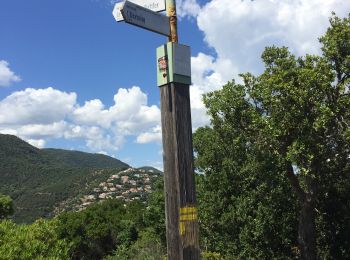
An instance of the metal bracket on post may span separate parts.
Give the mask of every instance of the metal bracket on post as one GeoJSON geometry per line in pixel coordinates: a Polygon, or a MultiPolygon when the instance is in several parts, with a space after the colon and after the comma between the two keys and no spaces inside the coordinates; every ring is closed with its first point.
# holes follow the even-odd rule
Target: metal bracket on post
{"type": "Polygon", "coordinates": [[[166,2],[166,6],[167,16],[169,17],[170,21],[170,32],[169,41],[172,42],[176,43],[178,42],[177,23],[176,7],[175,0],[167,0],[166,2]]]}

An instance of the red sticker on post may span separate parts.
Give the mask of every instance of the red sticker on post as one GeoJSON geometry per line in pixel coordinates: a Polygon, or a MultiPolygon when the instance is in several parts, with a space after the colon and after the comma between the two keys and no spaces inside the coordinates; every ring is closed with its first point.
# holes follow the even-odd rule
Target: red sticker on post
{"type": "Polygon", "coordinates": [[[167,56],[165,56],[158,59],[158,66],[160,71],[166,71],[168,67],[168,61],[167,56]]]}

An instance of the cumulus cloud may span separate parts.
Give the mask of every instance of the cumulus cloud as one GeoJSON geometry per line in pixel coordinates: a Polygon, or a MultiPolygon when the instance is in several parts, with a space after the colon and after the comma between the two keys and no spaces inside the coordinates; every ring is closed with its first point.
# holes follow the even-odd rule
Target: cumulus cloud
{"type": "MultiPolygon", "coordinates": [[[[322,1],[316,0],[300,1],[288,0],[284,1],[268,0],[251,1],[231,0],[212,0],[203,7],[198,14],[197,21],[199,28],[204,32],[205,40],[209,46],[214,48],[217,53],[219,59],[229,59],[240,72],[252,71],[253,72],[258,72],[261,66],[258,60],[265,46],[276,45],[283,45],[287,46],[298,55],[302,55],[306,53],[310,53],[314,54],[319,53],[318,37],[324,33],[329,24],[328,19],[333,10],[340,16],[345,16],[350,9],[350,1],[334,0],[322,1]]],[[[223,73],[222,69],[218,72],[223,73]]]]}
{"type": "Polygon", "coordinates": [[[232,75],[238,74],[238,70],[229,59],[215,58],[209,55],[200,52],[197,56],[191,58],[192,74],[192,80],[193,84],[190,89],[191,100],[192,122],[193,128],[194,130],[201,126],[209,124],[210,120],[206,112],[206,109],[202,100],[203,94],[216,90],[220,89],[227,81],[232,79],[232,75]]]}
{"type": "Polygon", "coordinates": [[[0,60],[0,87],[5,87],[10,85],[11,83],[20,81],[21,80],[19,76],[15,75],[15,73],[14,72],[10,70],[8,62],[4,60],[0,60]]]}
{"type": "Polygon", "coordinates": [[[105,108],[102,102],[97,99],[85,102],[84,106],[76,108],[73,112],[72,119],[77,123],[87,125],[98,125],[105,128],[110,127],[116,132],[127,135],[136,134],[146,128],[152,127],[160,122],[160,111],[158,107],[154,105],[150,106],[147,105],[148,101],[147,95],[141,91],[139,87],[134,86],[128,89],[120,88],[114,96],[114,105],[109,108],[105,108]]]}
{"type": "Polygon", "coordinates": [[[90,139],[86,139],[86,143],[87,147],[91,149],[93,151],[98,151],[103,149],[109,151],[118,151],[123,145],[125,141],[125,140],[124,136],[120,136],[116,135],[114,136],[107,133],[101,133],[101,134],[97,136],[90,139]]]}
{"type": "Polygon", "coordinates": [[[108,110],[104,110],[104,106],[102,102],[98,99],[93,99],[95,100],[86,101],[83,107],[77,107],[73,112],[73,118],[76,123],[90,125],[95,125],[97,124],[103,127],[109,127],[111,122],[111,119],[109,115],[109,111],[108,110]]]}
{"type": "Polygon", "coordinates": [[[161,128],[159,125],[151,129],[147,132],[144,132],[137,136],[136,143],[144,144],[146,143],[157,142],[161,142],[162,138],[161,128]]]}
{"type": "Polygon", "coordinates": [[[24,90],[15,92],[0,101],[0,125],[14,125],[18,124],[22,125],[31,124],[50,124],[64,119],[67,115],[73,111],[76,100],[76,94],[63,92],[50,87],[45,89],[38,89],[28,88],[24,90]]]}
{"type": "Polygon", "coordinates": [[[148,105],[147,95],[141,91],[139,87],[134,86],[128,89],[120,88],[114,96],[114,104],[107,108],[101,101],[97,99],[86,101],[82,106],[77,103],[77,93],[68,93],[52,88],[38,89],[28,88],[24,90],[15,92],[0,101],[0,133],[14,134],[26,140],[37,147],[43,147],[48,139],[56,139],[60,138],[69,139],[79,139],[84,140],[87,148],[94,152],[105,151],[118,151],[123,145],[127,136],[137,136],[149,132],[156,136],[158,130],[153,130],[160,122],[160,111],[158,107],[154,105],[148,105]]]}
{"type": "Polygon", "coordinates": [[[119,89],[117,93],[114,97],[115,105],[110,108],[110,113],[113,118],[115,118],[115,126],[116,130],[120,131],[124,134],[136,134],[145,129],[152,127],[160,123],[160,110],[156,105],[148,106],[147,104],[148,102],[147,95],[141,91],[140,87],[133,87],[129,89],[119,89]]]}
{"type": "Polygon", "coordinates": [[[32,145],[38,148],[44,148],[46,143],[46,141],[42,139],[26,139],[27,142],[32,145]]]}
{"type": "Polygon", "coordinates": [[[28,138],[28,137],[33,138],[59,138],[63,136],[63,134],[67,127],[67,123],[64,121],[58,121],[60,122],[55,122],[51,124],[27,124],[19,127],[17,131],[17,134],[23,137],[28,138]]]}

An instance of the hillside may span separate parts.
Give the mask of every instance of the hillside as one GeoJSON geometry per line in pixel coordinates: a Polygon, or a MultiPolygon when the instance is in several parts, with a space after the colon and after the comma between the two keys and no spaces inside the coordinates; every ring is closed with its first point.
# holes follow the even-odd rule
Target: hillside
{"type": "Polygon", "coordinates": [[[0,135],[0,192],[11,196],[14,201],[15,209],[14,220],[18,222],[30,222],[40,217],[49,217],[53,215],[54,209],[65,201],[73,201],[94,189],[99,184],[107,180],[110,176],[128,168],[128,165],[116,159],[104,155],[54,149],[39,149],[32,146],[17,137],[10,135],[0,135]]]}
{"type": "Polygon", "coordinates": [[[124,202],[129,202],[134,200],[138,200],[146,203],[148,195],[154,188],[153,186],[162,175],[162,173],[158,169],[156,173],[150,166],[149,170],[130,168],[120,171],[109,169],[97,170],[93,173],[95,176],[102,175],[98,178],[97,178],[76,197],[72,197],[65,201],[62,201],[55,209],[55,215],[63,211],[71,211],[69,210],[79,211],[94,203],[113,198],[121,200],[124,202]]]}
{"type": "Polygon", "coordinates": [[[40,150],[46,155],[67,165],[71,167],[80,167],[96,169],[101,168],[124,168],[129,166],[117,159],[101,154],[92,154],[79,151],[71,151],[59,149],[54,149],[50,148],[40,150]]]}

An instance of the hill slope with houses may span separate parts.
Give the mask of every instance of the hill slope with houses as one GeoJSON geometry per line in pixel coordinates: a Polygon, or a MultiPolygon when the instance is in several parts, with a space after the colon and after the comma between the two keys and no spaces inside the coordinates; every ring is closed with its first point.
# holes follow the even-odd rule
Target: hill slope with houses
{"type": "Polygon", "coordinates": [[[161,172],[151,167],[136,169],[117,159],[105,155],[55,149],[39,149],[14,136],[0,134],[0,193],[8,195],[13,199],[15,207],[14,221],[21,223],[28,223],[40,218],[47,218],[52,217],[56,214],[65,210],[80,210],[93,203],[112,198],[120,199],[125,201],[136,200],[145,201],[147,195],[152,189],[152,183],[161,176],[161,172]]]}

